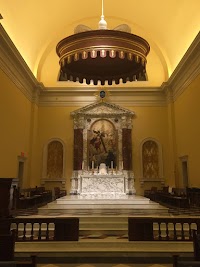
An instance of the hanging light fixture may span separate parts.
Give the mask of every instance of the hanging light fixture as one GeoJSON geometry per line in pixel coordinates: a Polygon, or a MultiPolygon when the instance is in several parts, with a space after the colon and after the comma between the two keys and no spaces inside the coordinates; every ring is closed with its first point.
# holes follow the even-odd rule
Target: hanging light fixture
{"type": "Polygon", "coordinates": [[[147,81],[146,66],[147,61],[146,57],[150,51],[150,47],[147,41],[137,35],[131,34],[130,27],[124,24],[119,26],[112,30],[107,30],[107,24],[104,18],[103,7],[103,0],[102,1],[102,12],[101,19],[99,22],[99,30],[93,30],[84,25],[78,25],[75,29],[75,33],[72,35],[63,39],[57,44],[56,51],[60,59],[59,63],[60,65],[59,81],[71,81],[83,83],[84,81],[89,85],[92,81],[95,86],[100,81],[103,86],[107,80],[109,86],[114,82],[118,85],[122,79],[123,84],[129,81],[147,81]]]}

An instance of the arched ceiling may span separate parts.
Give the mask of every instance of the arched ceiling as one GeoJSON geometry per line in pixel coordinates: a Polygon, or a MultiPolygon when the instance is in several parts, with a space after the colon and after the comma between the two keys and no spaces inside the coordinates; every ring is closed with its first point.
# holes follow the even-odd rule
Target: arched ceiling
{"type": "MultiPolygon", "coordinates": [[[[1,8],[0,12],[3,18],[1,23],[37,79],[47,87],[60,87],[85,86],[78,83],[66,82],[58,82],[57,80],[59,69],[59,60],[55,50],[57,43],[62,39],[73,34],[74,28],[79,24],[83,24],[88,26],[93,29],[97,29],[101,14],[101,0],[59,0],[55,1],[51,0],[21,0],[17,1],[11,0],[0,0],[0,4],[1,8]]],[[[169,0],[165,1],[155,0],[142,0],[144,1],[130,0],[117,1],[113,0],[104,0],[104,13],[109,29],[113,29],[120,24],[126,23],[131,27],[132,33],[140,36],[149,42],[151,50],[147,58],[147,71],[149,80],[146,82],[136,82],[128,83],[122,86],[141,87],[150,87],[159,86],[169,78],[192,42],[198,33],[200,28],[200,0],[169,0]]]]}

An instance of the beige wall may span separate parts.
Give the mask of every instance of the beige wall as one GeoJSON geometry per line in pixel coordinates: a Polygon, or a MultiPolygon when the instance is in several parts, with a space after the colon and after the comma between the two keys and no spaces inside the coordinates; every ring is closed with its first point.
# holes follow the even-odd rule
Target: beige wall
{"type": "MultiPolygon", "coordinates": [[[[40,178],[42,178],[43,153],[45,145],[53,138],[57,138],[62,140],[65,144],[66,154],[65,165],[66,187],[69,193],[70,187],[70,179],[72,175],[73,163],[73,121],[70,116],[70,112],[77,108],[63,107],[40,107],[38,112],[39,116],[38,123],[38,137],[37,148],[35,151],[36,155],[34,158],[34,168],[32,172],[32,181],[34,178],[35,185],[40,183],[40,178]]],[[[59,184],[50,183],[46,183],[44,187],[52,187],[59,184]]]]}
{"type": "MultiPolygon", "coordinates": [[[[43,156],[44,147],[51,138],[59,138],[65,143],[66,153],[65,167],[66,187],[69,193],[70,187],[70,179],[73,167],[73,121],[69,113],[81,107],[40,107],[30,102],[9,78],[1,71],[0,74],[1,86],[0,109],[1,129],[0,134],[1,150],[2,152],[0,157],[1,161],[0,177],[16,177],[18,170],[18,157],[21,152],[25,152],[27,159],[25,162],[24,183],[24,187],[31,186],[40,185],[40,180],[42,176],[43,156]]],[[[140,146],[143,140],[150,137],[156,139],[161,145],[163,153],[163,163],[164,177],[167,185],[174,186],[174,185],[181,186],[181,166],[179,157],[184,156],[188,156],[189,186],[200,186],[199,171],[199,157],[198,153],[200,148],[198,139],[200,135],[200,127],[198,115],[200,111],[199,105],[200,93],[199,87],[200,83],[200,77],[198,77],[179,97],[175,102],[163,107],[125,107],[135,112],[133,123],[132,139],[133,143],[133,165],[135,177],[135,186],[138,194],[142,194],[144,189],[162,185],[153,183],[147,183],[142,187],[140,183],[141,173],[141,163],[140,146]],[[173,181],[176,175],[177,182],[173,181]]],[[[46,186],[49,187],[53,187],[53,183],[46,186]]]]}
{"type": "Polygon", "coordinates": [[[199,142],[200,134],[200,121],[199,123],[200,106],[199,102],[200,98],[200,74],[178,98],[174,105],[175,115],[175,128],[176,132],[177,154],[177,168],[178,170],[177,175],[177,179],[180,187],[182,184],[182,177],[181,162],[179,158],[183,156],[188,156],[188,166],[189,186],[200,187],[200,159],[199,155],[200,147],[200,140],[199,142]]]}
{"type": "MultiPolygon", "coordinates": [[[[34,158],[34,168],[32,171],[32,179],[39,184],[42,173],[43,151],[45,146],[50,139],[55,138],[61,139],[66,144],[66,188],[69,193],[70,189],[70,180],[73,168],[73,121],[69,113],[81,107],[40,107],[39,110],[38,135],[38,142],[37,157],[34,158]]],[[[137,192],[142,194],[145,187],[149,188],[155,183],[148,183],[142,188],[140,184],[141,173],[140,156],[140,145],[143,140],[150,137],[156,139],[161,145],[163,150],[164,172],[164,177],[166,180],[169,176],[169,171],[168,136],[167,107],[125,107],[135,112],[135,116],[133,120],[133,129],[132,133],[133,147],[133,163],[136,180],[136,188],[137,192]]],[[[47,183],[46,187],[54,186],[54,183],[47,183]]],[[[157,183],[158,187],[162,187],[160,183],[157,183]]]]}
{"type": "MultiPolygon", "coordinates": [[[[29,101],[13,83],[9,80],[5,74],[1,72],[0,74],[1,84],[0,113],[2,124],[2,129],[0,132],[2,151],[5,151],[1,156],[2,165],[0,172],[0,177],[16,177],[18,170],[18,156],[21,152],[25,152],[27,157],[25,164],[26,166],[24,176],[24,187],[40,185],[40,179],[42,178],[43,156],[44,147],[51,138],[59,138],[65,143],[66,151],[66,158],[65,162],[66,170],[66,187],[69,193],[70,187],[70,179],[72,174],[73,164],[73,121],[69,113],[81,107],[38,107],[29,101]]],[[[133,164],[136,181],[135,183],[137,192],[142,193],[144,189],[153,186],[147,183],[143,188],[140,184],[141,173],[140,156],[140,147],[141,143],[144,139],[149,137],[154,138],[160,143],[163,149],[164,173],[164,178],[168,180],[169,171],[168,138],[167,107],[125,107],[135,112],[135,116],[133,120],[133,130],[132,134],[133,146],[133,164]]],[[[50,183],[45,185],[47,187],[52,187],[55,185],[50,183]]]]}
{"type": "Polygon", "coordinates": [[[26,185],[28,177],[29,151],[29,145],[31,113],[31,105],[30,101],[26,98],[16,86],[15,84],[11,82],[7,76],[0,69],[0,119],[1,123],[0,138],[0,145],[1,149],[0,158],[1,165],[0,170],[0,177],[11,177],[16,178],[18,171],[18,157],[21,152],[25,152],[28,158],[25,163],[24,182],[26,185]]]}
{"type": "Polygon", "coordinates": [[[155,182],[145,182],[142,187],[140,183],[140,179],[142,174],[141,165],[141,143],[147,138],[152,138],[156,140],[160,144],[162,148],[163,163],[163,177],[166,181],[166,184],[168,184],[169,172],[170,174],[169,165],[169,149],[168,151],[169,143],[168,135],[167,106],[161,107],[127,107],[135,112],[135,116],[133,120],[132,139],[133,145],[132,143],[133,149],[133,166],[135,177],[135,185],[137,194],[143,194],[143,190],[149,188],[153,186],[161,187],[161,183],[155,182]]]}

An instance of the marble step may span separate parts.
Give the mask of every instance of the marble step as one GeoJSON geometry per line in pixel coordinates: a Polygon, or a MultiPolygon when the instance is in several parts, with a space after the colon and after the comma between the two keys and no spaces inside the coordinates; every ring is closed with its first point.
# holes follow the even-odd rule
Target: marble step
{"type": "Polygon", "coordinates": [[[98,214],[110,216],[108,215],[111,215],[118,214],[130,216],[135,215],[167,215],[168,213],[168,209],[162,208],[163,207],[151,208],[149,207],[145,209],[140,207],[136,208],[129,208],[114,209],[113,211],[113,208],[107,209],[99,207],[98,209],[93,207],[89,210],[88,207],[84,209],[79,207],[64,208],[52,207],[44,207],[39,209],[38,210],[38,214],[44,215],[55,216],[69,215],[69,216],[73,215],[77,217],[79,217],[83,215],[100,215],[98,214]]]}
{"type": "Polygon", "coordinates": [[[71,199],[61,198],[51,203],[62,204],[68,204],[72,205],[76,204],[85,205],[83,204],[89,205],[87,204],[94,205],[122,205],[126,204],[135,205],[147,205],[154,202],[151,201],[147,198],[134,200],[132,199],[71,199]]]}
{"type": "Polygon", "coordinates": [[[96,203],[86,203],[88,204],[79,203],[71,204],[67,203],[67,204],[50,203],[46,205],[48,206],[47,207],[51,209],[80,209],[80,208],[84,210],[87,209],[87,210],[92,209],[114,209],[112,210],[121,209],[157,209],[164,208],[159,205],[160,204],[155,203],[147,204],[149,205],[143,204],[118,204],[120,203],[115,204],[105,203],[106,204],[96,203]]]}
{"type": "Polygon", "coordinates": [[[115,224],[113,223],[120,224],[128,224],[128,217],[126,216],[105,216],[101,215],[103,216],[82,216],[79,218],[80,222],[81,225],[94,224],[98,224],[102,223],[109,224],[115,224]]]}
{"type": "Polygon", "coordinates": [[[121,194],[111,194],[110,197],[107,193],[105,194],[101,194],[97,196],[96,194],[75,195],[71,195],[60,198],[53,202],[49,203],[45,206],[38,209],[39,214],[55,216],[64,215],[64,214],[80,216],[85,215],[109,215],[107,216],[119,214],[124,215],[147,214],[168,214],[168,209],[162,206],[155,202],[149,200],[149,199],[142,196],[131,195],[121,194]]]}

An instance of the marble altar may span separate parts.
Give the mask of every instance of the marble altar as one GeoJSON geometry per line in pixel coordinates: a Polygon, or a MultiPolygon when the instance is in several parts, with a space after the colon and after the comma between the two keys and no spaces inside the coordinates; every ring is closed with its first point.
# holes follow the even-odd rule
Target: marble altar
{"type": "Polygon", "coordinates": [[[77,195],[86,194],[99,196],[103,195],[107,195],[111,194],[112,195],[135,194],[134,181],[132,172],[123,171],[119,171],[114,169],[107,168],[107,172],[103,175],[99,168],[95,168],[97,169],[87,171],[81,170],[83,171],[74,172],[74,176],[71,180],[71,195],[77,195]]]}
{"type": "Polygon", "coordinates": [[[125,178],[121,175],[98,175],[84,176],[84,175],[80,177],[80,193],[85,193],[89,194],[96,193],[100,194],[107,193],[124,193],[126,192],[125,185],[125,178]]]}
{"type": "Polygon", "coordinates": [[[99,199],[102,195],[117,194],[121,194],[134,195],[136,192],[134,185],[134,174],[132,166],[132,142],[131,138],[132,126],[132,119],[134,115],[134,112],[108,102],[98,101],[92,104],[74,111],[71,114],[73,118],[74,122],[74,168],[71,179],[71,187],[70,194],[73,195],[89,194],[90,195],[95,194],[99,199]]]}

